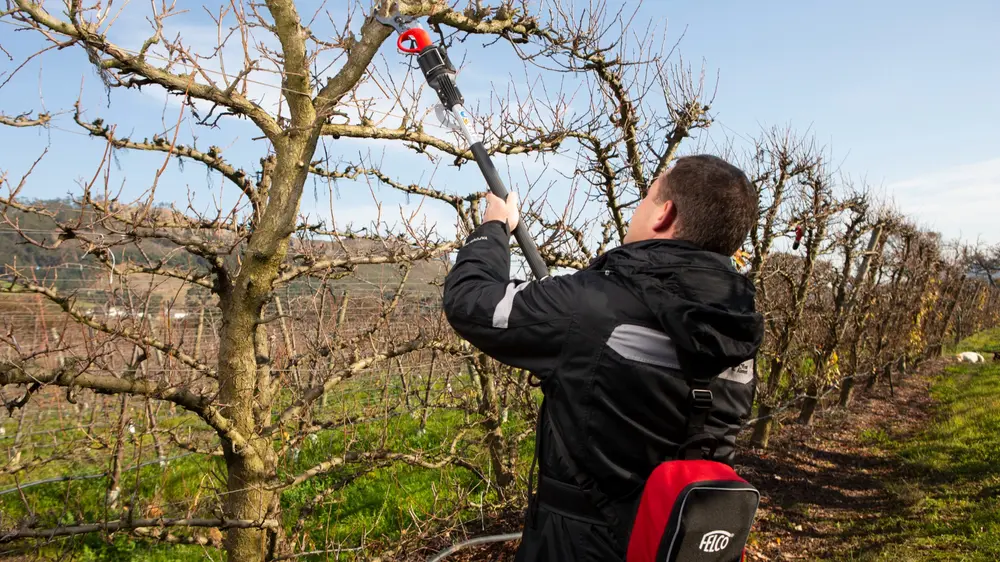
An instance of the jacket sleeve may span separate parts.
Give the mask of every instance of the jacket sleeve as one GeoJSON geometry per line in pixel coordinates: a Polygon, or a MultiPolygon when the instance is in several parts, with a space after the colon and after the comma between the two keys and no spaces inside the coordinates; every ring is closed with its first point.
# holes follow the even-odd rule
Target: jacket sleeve
{"type": "Polygon", "coordinates": [[[500,221],[492,221],[483,224],[469,235],[457,256],[455,264],[445,279],[443,300],[446,317],[457,333],[486,354],[507,365],[528,370],[543,380],[552,372],[566,340],[580,290],[578,277],[571,275],[546,278],[542,281],[511,280],[509,276],[510,264],[509,232],[506,224],[500,221]]]}

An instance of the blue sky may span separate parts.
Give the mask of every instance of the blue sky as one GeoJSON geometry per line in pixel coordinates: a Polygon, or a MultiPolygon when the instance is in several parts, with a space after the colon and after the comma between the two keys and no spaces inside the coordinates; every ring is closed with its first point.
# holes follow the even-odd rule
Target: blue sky
{"type": "MultiPolygon", "coordinates": [[[[719,82],[713,109],[718,124],[695,140],[708,148],[731,137],[738,143],[774,125],[812,133],[851,177],[864,179],[893,199],[901,210],[950,237],[1000,242],[1000,223],[993,219],[1000,202],[1000,2],[985,0],[945,3],[888,1],[792,2],[659,2],[646,0],[636,21],[666,26],[668,46],[684,35],[677,52],[697,69],[704,63],[708,75],[719,82]]],[[[112,92],[109,108],[99,80],[78,48],[46,54],[39,63],[31,63],[0,91],[0,110],[9,115],[36,110],[68,111],[82,89],[88,118],[101,117],[137,138],[149,136],[176,121],[178,108],[155,90],[112,92]]],[[[104,148],[100,142],[81,136],[68,115],[58,117],[55,130],[0,128],[0,166],[15,181],[49,143],[49,153],[22,193],[27,196],[56,197],[75,190],[76,181],[92,179],[104,148]]],[[[346,160],[361,154],[382,160],[385,170],[402,182],[432,183],[436,188],[462,193],[485,188],[474,167],[453,171],[391,145],[338,140],[327,144],[327,151],[346,160]]],[[[453,48],[453,59],[468,58],[459,82],[471,104],[485,99],[491,88],[528,88],[508,47],[479,48],[474,42],[453,48]]],[[[190,188],[200,208],[207,209],[215,199],[233,200],[235,190],[191,163],[182,170],[172,163],[157,187],[158,199],[185,202],[190,188]]],[[[235,163],[252,168],[264,149],[247,124],[233,122],[220,132],[185,126],[181,138],[187,144],[195,131],[200,149],[216,143],[235,163]]],[[[164,157],[158,154],[119,154],[110,182],[134,195],[149,186],[164,157]]],[[[513,188],[541,175],[556,199],[571,186],[554,171],[522,158],[499,158],[496,163],[513,188]]],[[[377,212],[368,185],[344,182],[334,201],[334,217],[371,220],[377,212]]],[[[199,4],[192,3],[167,31],[182,34],[190,45],[212,46],[216,32],[199,4]]],[[[0,44],[16,58],[13,63],[0,54],[0,71],[8,73],[39,44],[34,36],[0,26],[0,44]]],[[[111,35],[127,48],[137,48],[144,36],[142,6],[131,4],[111,35]]],[[[330,207],[324,184],[308,187],[302,211],[319,216],[330,207]]],[[[413,210],[420,203],[374,188],[384,214],[398,216],[400,203],[413,210]]],[[[448,208],[427,204],[419,211],[450,233],[448,208]]],[[[389,41],[382,51],[394,71],[405,72],[389,41]]],[[[312,14],[318,2],[300,2],[301,12],[312,14]]],[[[273,97],[275,88],[262,85],[258,92],[273,97]]],[[[425,95],[420,104],[428,109],[435,101],[425,95]]],[[[261,82],[275,82],[272,76],[262,75],[261,82]]],[[[332,2],[326,8],[337,18],[332,2]]]]}

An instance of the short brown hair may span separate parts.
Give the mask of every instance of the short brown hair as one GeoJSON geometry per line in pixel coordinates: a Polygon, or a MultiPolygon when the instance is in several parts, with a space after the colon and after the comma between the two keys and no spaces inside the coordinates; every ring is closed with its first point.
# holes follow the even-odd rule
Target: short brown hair
{"type": "Polygon", "coordinates": [[[659,186],[654,200],[659,204],[672,200],[677,209],[677,231],[676,238],[690,242],[706,250],[730,256],[740,249],[754,223],[758,209],[758,202],[755,189],[743,171],[722,159],[715,156],[701,154],[678,158],[667,176],[658,181],[659,186]]]}

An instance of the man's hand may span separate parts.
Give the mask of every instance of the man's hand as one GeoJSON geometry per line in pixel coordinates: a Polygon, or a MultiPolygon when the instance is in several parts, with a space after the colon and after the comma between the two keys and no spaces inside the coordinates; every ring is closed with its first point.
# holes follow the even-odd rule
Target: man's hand
{"type": "Polygon", "coordinates": [[[489,191],[486,196],[487,206],[484,216],[484,222],[488,222],[492,220],[499,220],[507,223],[509,227],[509,232],[513,233],[519,221],[518,196],[516,192],[510,191],[506,202],[489,191]]]}

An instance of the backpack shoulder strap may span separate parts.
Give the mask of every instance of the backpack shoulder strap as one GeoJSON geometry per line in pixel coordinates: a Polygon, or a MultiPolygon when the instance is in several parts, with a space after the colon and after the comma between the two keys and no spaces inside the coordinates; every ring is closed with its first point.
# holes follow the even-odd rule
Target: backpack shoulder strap
{"type": "Polygon", "coordinates": [[[706,431],[705,426],[713,405],[714,395],[710,389],[711,379],[688,376],[687,381],[690,388],[688,396],[688,406],[685,442],[679,447],[676,455],[676,459],[686,459],[711,458],[714,454],[718,444],[718,439],[706,431]]]}

